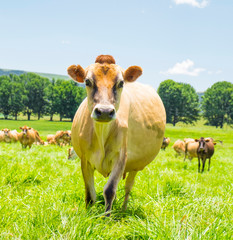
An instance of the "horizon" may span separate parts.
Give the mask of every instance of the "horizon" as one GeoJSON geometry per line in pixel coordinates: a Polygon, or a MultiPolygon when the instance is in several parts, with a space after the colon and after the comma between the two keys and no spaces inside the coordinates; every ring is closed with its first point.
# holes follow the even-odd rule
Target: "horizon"
{"type": "Polygon", "coordinates": [[[156,89],[163,80],[170,79],[179,82],[189,83],[198,92],[204,92],[216,82],[223,81],[233,82],[231,78],[231,71],[233,59],[233,29],[231,25],[233,18],[231,13],[233,9],[232,1],[200,0],[166,0],[162,2],[156,2],[150,1],[146,2],[134,1],[125,2],[121,0],[109,2],[105,0],[97,2],[91,0],[88,2],[69,0],[65,2],[52,0],[48,1],[33,2],[12,0],[1,4],[0,15],[2,36],[0,40],[0,68],[5,69],[68,76],[65,69],[73,64],[79,64],[84,68],[93,63],[99,54],[110,54],[116,59],[116,63],[125,69],[132,65],[142,66],[143,74],[137,81],[150,85],[156,89]]]}

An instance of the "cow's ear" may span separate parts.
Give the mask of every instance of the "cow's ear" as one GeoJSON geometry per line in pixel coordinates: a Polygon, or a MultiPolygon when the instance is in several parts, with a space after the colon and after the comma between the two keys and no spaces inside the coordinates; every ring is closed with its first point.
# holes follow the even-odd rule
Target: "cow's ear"
{"type": "Polygon", "coordinates": [[[199,142],[199,139],[195,139],[195,142],[199,142]]]}
{"type": "Polygon", "coordinates": [[[21,129],[22,129],[22,127],[18,128],[21,129]]]}
{"type": "Polygon", "coordinates": [[[212,144],[216,145],[218,143],[215,142],[212,144]]]}
{"type": "Polygon", "coordinates": [[[142,68],[138,66],[132,66],[128,68],[124,73],[124,80],[130,82],[134,82],[138,77],[142,75],[142,68]]]}
{"type": "Polygon", "coordinates": [[[31,130],[31,127],[29,127],[28,130],[31,130]]]}
{"type": "Polygon", "coordinates": [[[79,65],[75,66],[77,65],[70,65],[72,66],[68,67],[67,71],[70,77],[74,80],[80,83],[83,83],[84,82],[85,74],[85,70],[79,65]]]}
{"type": "Polygon", "coordinates": [[[204,141],[206,142],[210,142],[210,140],[208,139],[206,140],[204,141]]]}

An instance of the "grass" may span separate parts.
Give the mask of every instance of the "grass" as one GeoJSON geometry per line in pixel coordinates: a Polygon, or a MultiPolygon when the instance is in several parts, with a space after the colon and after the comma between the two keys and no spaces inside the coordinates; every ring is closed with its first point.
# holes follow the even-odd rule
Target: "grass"
{"type": "MultiPolygon", "coordinates": [[[[104,218],[104,209],[103,188],[107,180],[96,172],[95,177],[95,183],[97,195],[97,203],[92,207],[86,210],[84,200],[84,186],[82,178],[79,159],[71,161],[67,160],[67,147],[61,148],[57,146],[34,146],[29,150],[22,150],[20,143],[12,144],[0,143],[0,239],[233,239],[233,163],[232,159],[233,151],[232,137],[233,129],[226,127],[222,130],[200,124],[196,126],[179,125],[175,127],[168,125],[165,134],[171,138],[171,143],[165,151],[161,151],[153,162],[137,175],[136,180],[130,199],[127,211],[121,212],[124,194],[124,180],[120,181],[111,217],[104,218]],[[203,174],[197,174],[197,159],[190,161],[183,162],[182,157],[175,157],[175,153],[171,147],[175,140],[190,137],[197,138],[201,136],[223,140],[223,146],[217,143],[215,153],[212,160],[210,172],[206,168],[203,174]]],[[[10,121],[0,120],[0,128],[18,129],[19,126],[28,125],[38,130],[44,140],[47,134],[52,134],[59,130],[71,129],[71,122],[50,122],[46,120],[36,121],[10,121]]]]}

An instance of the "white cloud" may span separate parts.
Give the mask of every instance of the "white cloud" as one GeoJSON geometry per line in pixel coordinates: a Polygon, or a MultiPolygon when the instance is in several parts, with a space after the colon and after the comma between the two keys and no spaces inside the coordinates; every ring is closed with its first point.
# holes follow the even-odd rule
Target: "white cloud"
{"type": "Polygon", "coordinates": [[[222,72],[222,70],[218,70],[217,72],[216,70],[216,74],[221,74],[222,72]]]}
{"type": "Polygon", "coordinates": [[[175,4],[179,5],[182,4],[186,4],[190,5],[194,7],[203,8],[207,6],[209,2],[209,0],[204,0],[200,1],[196,0],[172,0],[176,3],[175,4]]]}
{"type": "Polygon", "coordinates": [[[197,76],[202,72],[206,70],[203,68],[194,68],[194,62],[189,59],[186,60],[180,63],[176,63],[173,67],[169,69],[165,72],[160,72],[161,74],[168,75],[184,75],[193,76],[197,76]]]}

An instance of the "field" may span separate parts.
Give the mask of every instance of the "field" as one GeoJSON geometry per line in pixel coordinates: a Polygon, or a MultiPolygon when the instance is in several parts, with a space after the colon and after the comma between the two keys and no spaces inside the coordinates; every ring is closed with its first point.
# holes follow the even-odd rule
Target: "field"
{"type": "MultiPolygon", "coordinates": [[[[165,135],[171,137],[171,143],[165,151],[161,151],[155,160],[141,172],[137,175],[135,184],[130,199],[127,211],[121,211],[124,194],[124,180],[120,181],[111,217],[104,217],[104,209],[103,188],[107,180],[96,172],[95,177],[95,183],[97,195],[97,203],[86,211],[84,199],[84,186],[82,178],[79,159],[71,161],[67,159],[67,147],[61,148],[57,146],[34,146],[30,149],[22,150],[20,143],[10,144],[0,143],[0,239],[212,239],[233,239],[233,129],[227,126],[223,129],[217,129],[200,123],[196,126],[187,125],[167,126],[165,135]],[[175,152],[171,147],[175,140],[187,137],[198,138],[202,136],[223,140],[223,145],[217,144],[209,173],[206,167],[204,174],[197,174],[197,159],[183,161],[183,157],[175,157],[175,152]]],[[[71,122],[27,121],[0,120],[0,128],[19,129],[20,126],[27,125],[37,129],[44,140],[47,134],[53,134],[58,130],[71,128],[71,122]]]]}

